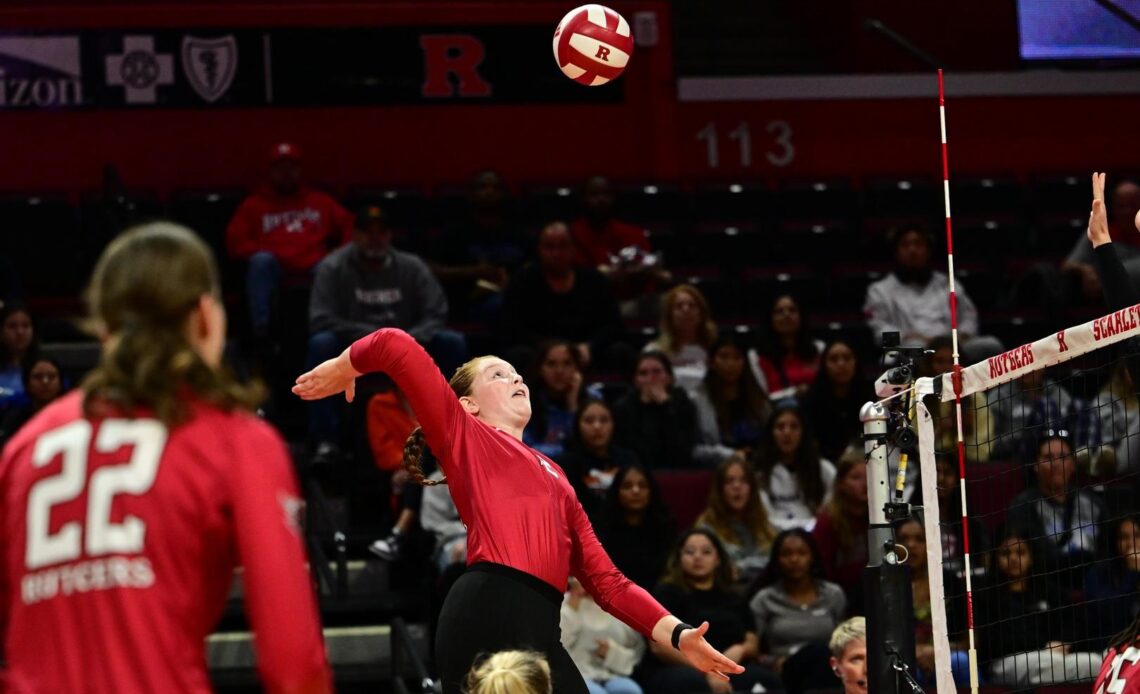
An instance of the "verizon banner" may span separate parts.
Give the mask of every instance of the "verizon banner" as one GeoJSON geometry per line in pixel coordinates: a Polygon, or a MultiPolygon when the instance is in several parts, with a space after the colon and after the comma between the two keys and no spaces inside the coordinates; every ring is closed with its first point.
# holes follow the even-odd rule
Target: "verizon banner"
{"type": "MultiPolygon", "coordinates": [[[[966,396],[1018,378],[1028,372],[1061,363],[1132,337],[1140,336],[1140,305],[1134,305],[1030,343],[1015,348],[962,369],[962,397],[966,396]]],[[[942,401],[954,400],[952,374],[943,374],[942,401]]]]}
{"type": "Polygon", "coordinates": [[[620,83],[605,89],[584,89],[561,76],[551,54],[551,27],[545,24],[465,27],[398,27],[295,29],[86,30],[67,33],[0,35],[0,109],[44,109],[161,107],[200,108],[224,106],[358,106],[425,103],[518,103],[621,102],[624,93],[620,83]]]}

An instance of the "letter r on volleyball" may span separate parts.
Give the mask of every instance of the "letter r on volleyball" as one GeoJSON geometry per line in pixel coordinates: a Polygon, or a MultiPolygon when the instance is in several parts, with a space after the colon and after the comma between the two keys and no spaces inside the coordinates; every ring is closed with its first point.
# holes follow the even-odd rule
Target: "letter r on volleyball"
{"type": "Polygon", "coordinates": [[[557,27],[553,39],[553,50],[557,65],[567,77],[581,84],[592,86],[603,85],[620,76],[627,66],[633,49],[633,39],[628,22],[619,14],[611,9],[594,3],[576,8],[567,13],[557,27]]]}

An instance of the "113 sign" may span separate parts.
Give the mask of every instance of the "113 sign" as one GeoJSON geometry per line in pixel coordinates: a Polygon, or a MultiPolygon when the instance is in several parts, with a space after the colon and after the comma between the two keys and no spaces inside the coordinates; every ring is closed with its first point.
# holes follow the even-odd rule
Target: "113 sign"
{"type": "MultiPolygon", "coordinates": [[[[791,125],[784,120],[773,120],[767,122],[764,129],[765,133],[761,140],[763,147],[762,156],[769,165],[776,167],[786,167],[794,161],[796,153],[791,125]]],[[[727,147],[738,152],[738,163],[741,168],[751,168],[753,164],[753,138],[748,121],[741,121],[738,126],[726,134],[731,143],[727,147]]],[[[697,132],[695,138],[705,146],[706,162],[709,169],[720,168],[721,161],[720,139],[716,123],[710,121],[697,132]]]]}

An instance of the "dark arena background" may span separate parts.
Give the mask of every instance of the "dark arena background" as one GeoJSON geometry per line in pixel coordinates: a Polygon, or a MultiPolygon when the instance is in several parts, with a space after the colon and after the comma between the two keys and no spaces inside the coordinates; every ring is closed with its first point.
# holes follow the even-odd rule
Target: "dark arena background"
{"type": "MultiPolygon", "coordinates": [[[[226,361],[240,380],[261,380],[269,392],[258,413],[286,439],[304,500],[302,526],[330,664],[340,692],[434,692],[438,675],[432,646],[442,601],[466,564],[466,529],[445,487],[420,489],[399,464],[415,416],[383,375],[359,379],[355,401],[303,402],[289,391],[296,377],[380,326],[408,329],[448,375],[471,356],[498,354],[525,376],[534,413],[522,441],[561,466],[616,566],[654,596],[688,595],[670,610],[736,634],[719,642],[769,677],[758,691],[860,691],[829,665],[827,639],[846,618],[867,614],[872,637],[914,629],[913,653],[902,653],[920,687],[936,692],[942,670],[970,689],[965,577],[973,578],[977,682],[986,691],[1090,692],[1108,642],[1140,612],[1140,519],[1132,448],[1140,429],[1131,340],[1031,370],[1024,345],[1117,311],[1088,240],[1093,171],[1104,172],[1108,226],[1129,277],[1140,278],[1140,5],[1134,0],[610,1],[633,29],[630,67],[611,84],[585,88],[562,75],[550,50],[554,27],[577,2],[244,0],[239,2],[5,0],[0,6],[0,299],[4,318],[0,370],[0,444],[10,441],[46,402],[79,387],[102,348],[81,326],[84,291],[98,256],[123,229],[158,219],[180,222],[206,241],[219,266],[228,321],[226,361]],[[963,403],[965,448],[959,461],[952,396],[928,398],[935,423],[929,471],[913,450],[906,502],[940,511],[941,554],[925,562],[925,528],[896,517],[889,532],[908,557],[912,611],[879,624],[871,607],[894,596],[866,596],[868,509],[860,411],[883,367],[883,332],[915,347],[912,380],[953,371],[937,69],[944,70],[959,362],[998,364],[963,403]],[[684,615],[695,591],[681,557],[692,526],[711,528],[734,585],[717,585],[717,610],[684,615]],[[342,242],[372,260],[396,257],[422,270],[415,280],[377,280],[334,259],[342,242]],[[1090,661],[1047,675],[1008,659],[1052,648],[1090,661]],[[263,245],[276,226],[319,239],[304,250],[263,245]],[[1007,571],[1010,553],[1033,542],[1043,548],[1025,578],[1007,571]],[[805,579],[780,552],[794,543],[811,544],[805,579]],[[59,389],[36,395],[39,364],[58,373],[59,389]],[[1040,497],[1068,510],[1054,524],[1033,510],[1040,497]],[[945,602],[931,602],[925,575],[945,577],[945,602]],[[1045,462],[1075,469],[1060,481],[1042,482],[1045,462]],[[969,516],[972,559],[964,559],[960,514],[969,516]],[[941,621],[953,661],[933,645],[941,621]],[[1024,615],[994,606],[1024,598],[1024,615]],[[967,508],[954,507],[964,472],[967,508]]],[[[570,588],[561,631],[574,662],[629,679],[621,694],[687,692],[644,639],[591,631],[570,588]],[[598,653],[595,636],[628,662],[598,653]]],[[[240,572],[205,652],[217,692],[261,692],[240,572]]],[[[1131,334],[1139,324],[1123,314],[1096,329],[1131,334]]],[[[890,487],[899,458],[891,437],[890,487]]]]}

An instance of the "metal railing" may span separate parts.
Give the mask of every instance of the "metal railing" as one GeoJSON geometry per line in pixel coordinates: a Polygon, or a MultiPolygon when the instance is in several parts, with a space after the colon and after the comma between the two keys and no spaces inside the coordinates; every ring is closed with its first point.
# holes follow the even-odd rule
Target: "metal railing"
{"type": "Polygon", "coordinates": [[[416,650],[408,627],[402,618],[396,616],[391,625],[390,648],[394,691],[398,694],[439,694],[443,691],[441,685],[431,677],[425,665],[416,650]],[[418,689],[410,689],[407,683],[409,679],[418,683],[418,689]],[[405,673],[405,666],[411,671],[405,673]]]}

